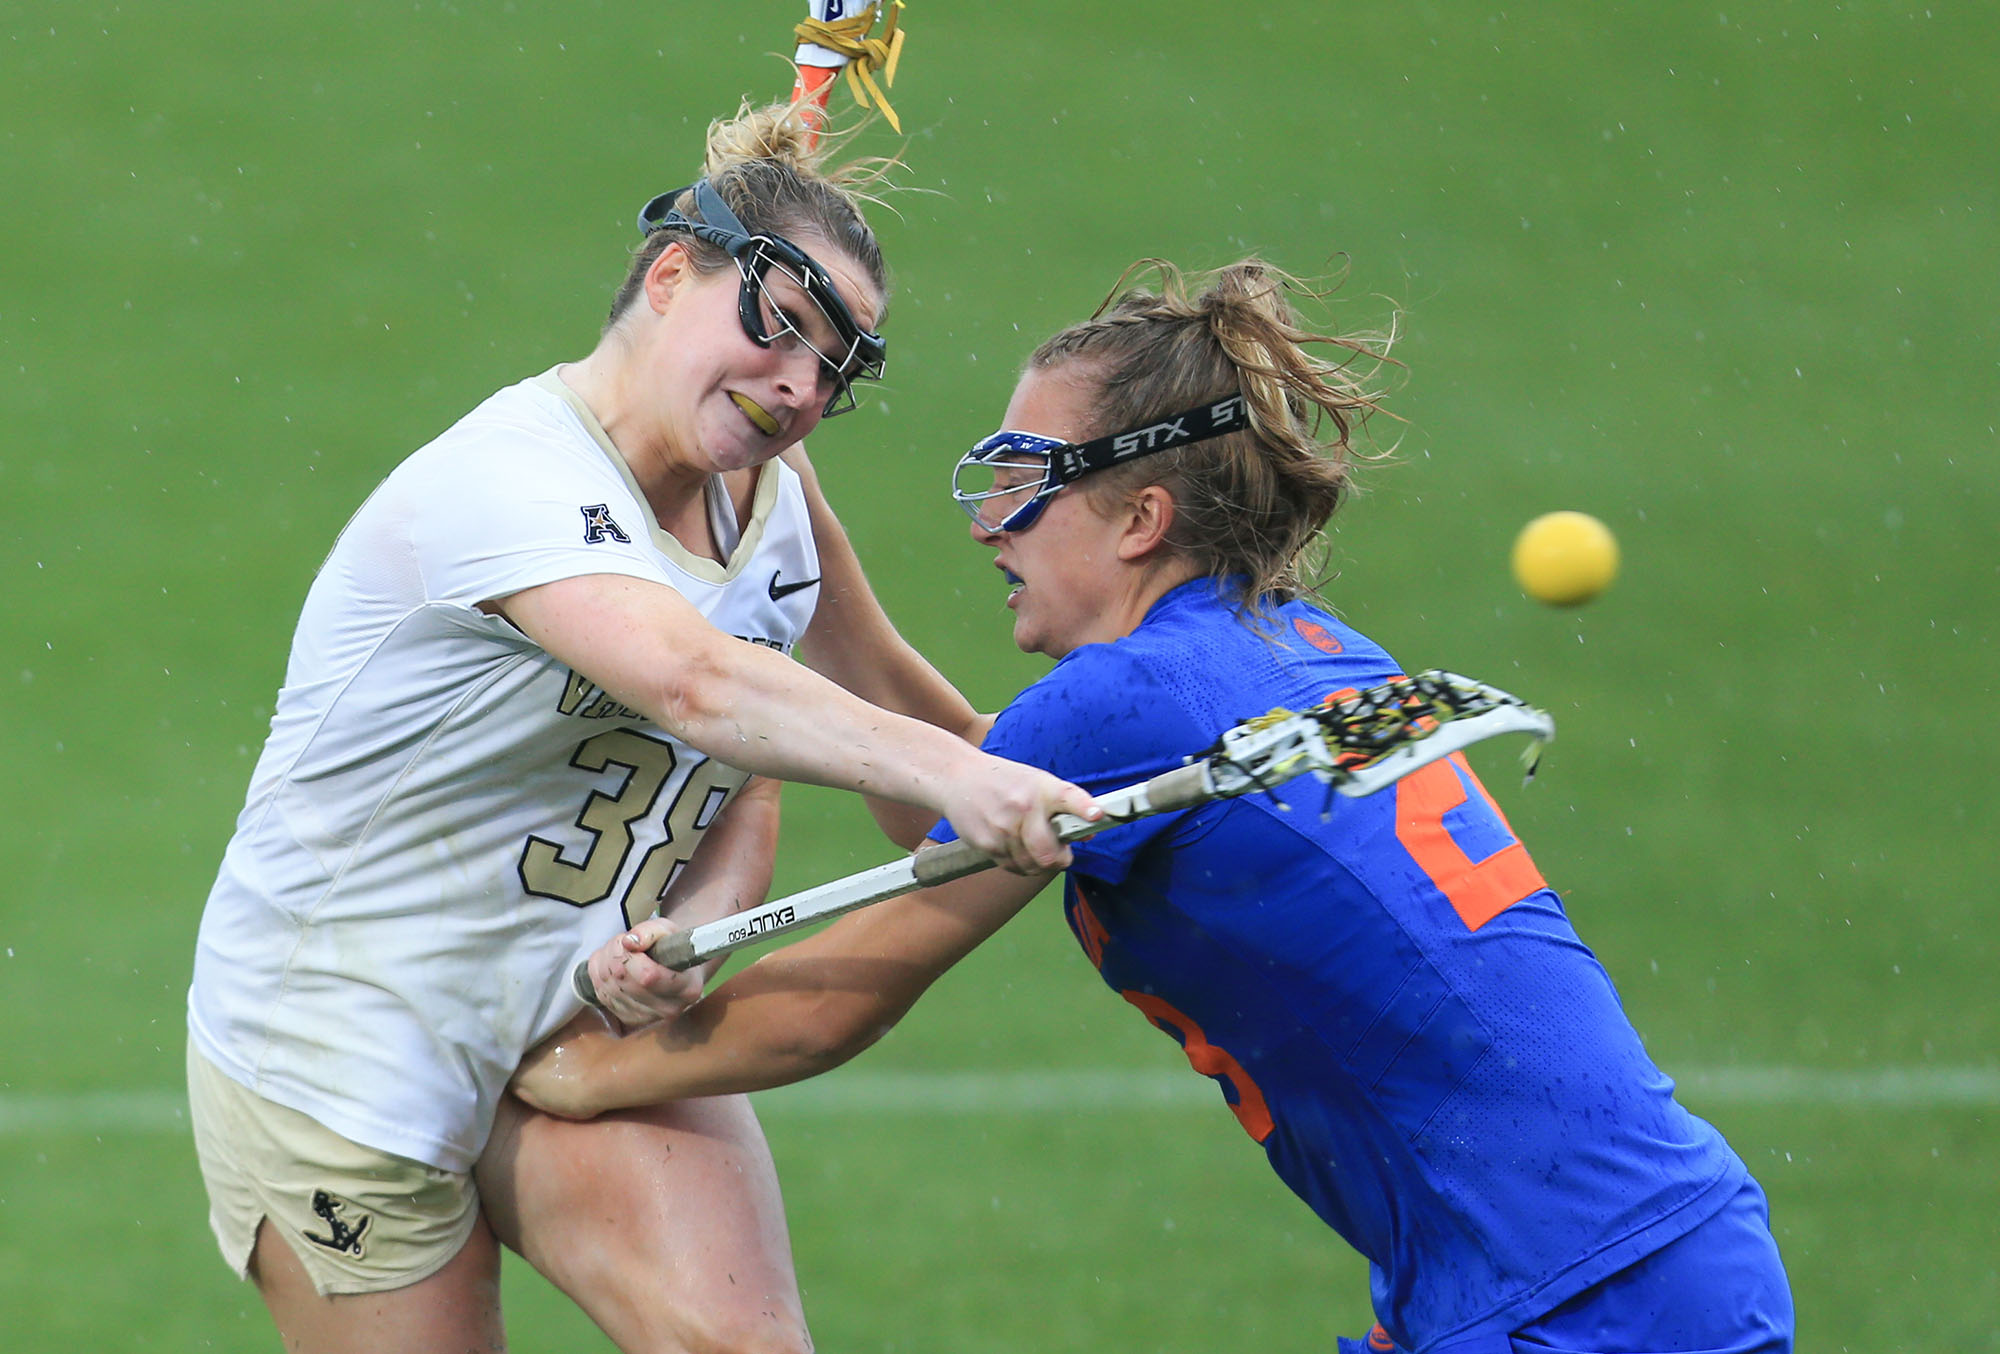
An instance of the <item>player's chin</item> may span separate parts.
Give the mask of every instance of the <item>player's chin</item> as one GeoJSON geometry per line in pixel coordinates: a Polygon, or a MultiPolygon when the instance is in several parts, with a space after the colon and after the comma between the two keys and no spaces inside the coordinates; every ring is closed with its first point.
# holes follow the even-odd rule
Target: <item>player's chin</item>
{"type": "Polygon", "coordinates": [[[1013,628],[1013,638],[1017,647],[1024,653],[1038,653],[1053,659],[1058,659],[1064,656],[1072,646],[1062,643],[1040,623],[1032,611],[1022,610],[1016,612],[1013,628]]]}
{"type": "Polygon", "coordinates": [[[1015,583],[1005,598],[1003,604],[1010,613],[1012,637],[1017,646],[1024,652],[1032,652],[1031,644],[1034,627],[1032,604],[1026,601],[1025,588],[1015,583]]]}
{"type": "Polygon", "coordinates": [[[1018,613],[1013,617],[1012,636],[1015,645],[1024,653],[1035,652],[1032,626],[1018,613]]]}
{"type": "Polygon", "coordinates": [[[709,459],[717,474],[755,468],[775,458],[799,442],[801,437],[793,435],[766,436],[752,429],[747,431],[733,429],[730,435],[711,441],[709,459]]]}

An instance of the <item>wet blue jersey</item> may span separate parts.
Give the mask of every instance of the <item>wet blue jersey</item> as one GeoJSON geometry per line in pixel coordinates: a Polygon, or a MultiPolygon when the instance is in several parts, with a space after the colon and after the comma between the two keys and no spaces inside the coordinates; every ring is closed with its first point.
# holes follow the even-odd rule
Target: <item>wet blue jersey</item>
{"type": "MultiPolygon", "coordinates": [[[[1370,1261],[1375,1310],[1401,1346],[1429,1351],[1482,1345],[1684,1234],[1724,1206],[1747,1174],[1718,1132],[1674,1101],[1672,1082],[1649,1061],[1608,977],[1463,757],[1453,755],[1366,799],[1334,798],[1309,778],[1280,790],[1289,808],[1260,793],[1110,830],[1077,846],[1064,897],[1071,928],[1108,984],[1186,1050],[1292,1190],[1370,1261]]],[[[1276,607],[1258,633],[1200,580],[1166,594],[1131,636],[1077,649],[1005,709],[985,747],[1102,791],[1144,779],[1208,748],[1225,728],[1275,707],[1304,708],[1340,688],[1374,685],[1400,671],[1380,647],[1306,602],[1276,607]]]]}

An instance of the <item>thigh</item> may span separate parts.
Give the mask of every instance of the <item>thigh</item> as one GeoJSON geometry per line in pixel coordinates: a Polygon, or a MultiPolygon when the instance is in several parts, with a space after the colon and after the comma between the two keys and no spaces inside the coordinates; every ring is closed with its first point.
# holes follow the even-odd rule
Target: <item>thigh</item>
{"type": "Polygon", "coordinates": [[[484,1208],[502,1242],[514,1249],[580,1305],[626,1351],[766,1351],[776,1354],[809,1349],[774,1164],[746,1096],[669,1103],[576,1123],[539,1113],[506,1096],[477,1176],[484,1208]]]}
{"type": "Polygon", "coordinates": [[[322,1295],[291,1246],[267,1218],[259,1227],[249,1270],[276,1324],[289,1354],[435,1354],[439,1351],[497,1354],[506,1349],[499,1304],[499,1250],[490,1227],[480,1218],[462,1248],[439,1269],[413,1284],[387,1291],[322,1295]]]}

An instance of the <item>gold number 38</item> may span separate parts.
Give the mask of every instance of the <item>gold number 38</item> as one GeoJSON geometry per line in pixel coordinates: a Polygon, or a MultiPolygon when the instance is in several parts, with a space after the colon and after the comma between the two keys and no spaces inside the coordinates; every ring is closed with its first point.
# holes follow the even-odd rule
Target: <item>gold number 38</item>
{"type": "MultiPolygon", "coordinates": [[[[627,773],[616,792],[592,791],[575,819],[576,825],[593,836],[581,860],[565,860],[562,844],[531,834],[518,861],[520,880],[528,893],[583,907],[608,898],[634,846],[633,825],[663,812],[656,805],[679,763],[675,745],[633,729],[617,728],[594,735],[579,744],[570,764],[584,770],[602,773],[618,767],[627,773]]],[[[684,777],[663,813],[666,836],[643,856],[623,902],[627,925],[651,914],[682,865],[691,857],[703,833],[732,793],[749,779],[747,773],[705,757],[684,777]]]]}

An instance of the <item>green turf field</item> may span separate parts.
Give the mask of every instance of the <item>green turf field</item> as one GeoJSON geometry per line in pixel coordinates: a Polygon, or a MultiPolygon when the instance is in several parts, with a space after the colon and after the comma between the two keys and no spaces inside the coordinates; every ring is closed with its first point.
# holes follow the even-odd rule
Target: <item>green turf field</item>
{"type": "MultiPolygon", "coordinates": [[[[2000,1350],[2000,1021],[1990,718],[2000,614],[1995,127],[2000,29],[1981,5],[1611,3],[1213,6],[914,0],[900,81],[910,186],[877,220],[898,279],[888,387],[812,448],[895,616],[982,704],[998,704],[1039,670],[1007,644],[1001,589],[942,490],[954,454],[993,425],[1032,340],[1082,313],[1140,255],[1212,266],[1254,249],[1299,273],[1347,266],[1341,323],[1402,326],[1399,447],[1339,528],[1331,602],[1406,661],[1481,674],[1552,708],[1563,729],[1535,788],[1488,778],[1692,1106],[1719,1123],[1769,1188],[1809,1350],[2000,1350]],[[1621,535],[1626,576],[1582,613],[1525,602],[1504,568],[1514,530],[1556,507],[1592,510],[1621,535]]],[[[10,1351],[274,1349],[262,1308],[215,1258],[178,1102],[183,995],[196,919],[268,717],[297,603],[337,528],[385,470],[496,387],[588,350],[645,198],[692,177],[706,119],[779,88],[795,5],[69,3],[21,0],[0,10],[0,576],[5,585],[0,1016],[0,1347],[10,1351]]],[[[1282,1189],[1178,1051],[1103,990],[1047,905],[977,954],[880,1047],[829,1080],[764,1098],[815,1333],[828,1351],[1323,1351],[1368,1323],[1362,1267],[1282,1189]]],[[[798,887],[884,856],[861,814],[829,794],[793,792],[780,884],[798,887]]],[[[560,1297],[517,1268],[507,1290],[517,1349],[607,1349],[560,1297]]]]}

